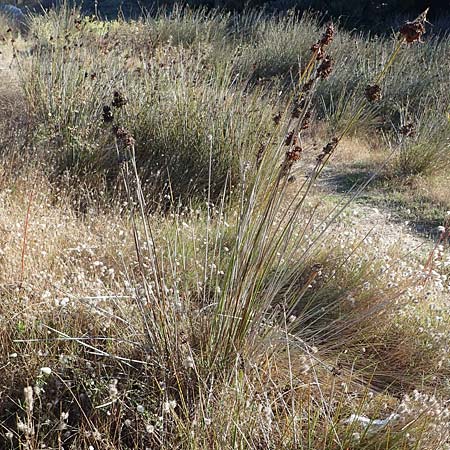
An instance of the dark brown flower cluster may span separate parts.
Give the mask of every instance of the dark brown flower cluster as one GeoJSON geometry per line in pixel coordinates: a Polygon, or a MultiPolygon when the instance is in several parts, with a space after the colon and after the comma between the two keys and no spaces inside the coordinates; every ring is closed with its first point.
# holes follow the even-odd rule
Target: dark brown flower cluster
{"type": "Polygon", "coordinates": [[[417,41],[421,42],[421,38],[426,31],[425,27],[426,17],[428,10],[427,10],[418,18],[412,22],[407,22],[400,27],[400,33],[403,39],[408,43],[412,43],[417,41]]]}
{"type": "Polygon", "coordinates": [[[292,163],[298,161],[301,157],[301,156],[303,149],[298,145],[296,145],[294,146],[286,152],[286,160],[292,162],[292,163]]]}
{"type": "Polygon", "coordinates": [[[113,126],[113,131],[117,139],[123,143],[126,147],[131,147],[135,145],[135,140],[130,131],[123,127],[119,126],[113,126]]]}
{"type": "Polygon", "coordinates": [[[333,69],[333,61],[331,57],[330,56],[326,56],[320,65],[317,70],[317,77],[324,79],[328,78],[331,73],[333,69]]]}
{"type": "Polygon", "coordinates": [[[321,39],[317,42],[311,47],[311,51],[316,54],[316,59],[318,60],[323,59],[325,55],[324,48],[330,44],[333,40],[335,31],[333,23],[329,23],[321,39]]]}
{"type": "MultiPolygon", "coordinates": [[[[118,91],[114,91],[113,95],[113,99],[111,105],[113,106],[107,105],[103,106],[103,121],[106,123],[111,123],[114,118],[112,107],[116,108],[120,108],[124,106],[128,101],[123,95],[123,94],[118,91]]],[[[95,73],[91,75],[91,79],[95,79],[96,75],[95,73]]],[[[87,71],[84,76],[86,77],[88,76],[87,71]]]]}
{"type": "Polygon", "coordinates": [[[103,121],[106,123],[110,123],[112,122],[114,118],[112,110],[110,106],[109,105],[105,105],[104,107],[103,105],[103,121]]]}
{"type": "Polygon", "coordinates": [[[302,86],[302,92],[307,93],[310,91],[314,83],[314,79],[311,79],[302,86]]]}
{"type": "Polygon", "coordinates": [[[298,138],[296,137],[294,137],[294,131],[292,130],[287,134],[285,138],[285,142],[284,142],[286,146],[289,146],[294,143],[294,146],[298,140],[298,138]]]}
{"type": "Polygon", "coordinates": [[[307,111],[306,111],[304,116],[302,119],[301,124],[300,126],[301,130],[305,130],[309,128],[310,126],[312,114],[312,112],[313,111],[309,110],[307,111]]]}
{"type": "Polygon", "coordinates": [[[296,142],[290,149],[286,151],[284,160],[281,166],[281,170],[280,175],[284,177],[288,176],[295,162],[300,160],[303,150],[301,146],[296,142]]]}
{"type": "Polygon", "coordinates": [[[300,97],[294,101],[292,112],[292,118],[296,119],[300,118],[301,114],[301,112],[305,106],[306,102],[306,100],[304,97],[300,97]]]}
{"type": "Polygon", "coordinates": [[[401,135],[405,136],[406,137],[410,137],[415,135],[415,131],[416,131],[413,123],[407,123],[401,127],[399,131],[401,135]]]}
{"type": "Polygon", "coordinates": [[[124,106],[127,102],[127,100],[123,95],[123,94],[118,91],[115,91],[113,95],[113,97],[112,106],[116,108],[120,108],[124,106]]]}
{"type": "Polygon", "coordinates": [[[331,21],[327,26],[325,32],[320,41],[320,44],[323,46],[329,45],[333,40],[335,31],[334,26],[334,25],[331,21]]]}
{"type": "Polygon", "coordinates": [[[274,115],[272,119],[275,124],[275,125],[279,125],[281,121],[281,119],[282,117],[280,112],[279,112],[275,115],[274,115]]]}
{"type": "Polygon", "coordinates": [[[317,160],[318,162],[322,162],[325,158],[327,156],[331,154],[336,148],[339,142],[339,140],[337,137],[333,137],[330,142],[325,145],[322,150],[322,153],[318,155],[317,160]]]}
{"type": "Polygon", "coordinates": [[[300,145],[299,138],[298,134],[295,134],[295,131],[290,131],[286,136],[284,144],[290,148],[286,152],[284,161],[281,167],[281,176],[287,176],[294,163],[300,159],[303,151],[302,147],[300,145]]]}
{"type": "Polygon", "coordinates": [[[373,102],[377,102],[381,100],[382,98],[382,91],[380,86],[376,84],[374,85],[368,85],[365,90],[365,95],[368,101],[373,102]]]}

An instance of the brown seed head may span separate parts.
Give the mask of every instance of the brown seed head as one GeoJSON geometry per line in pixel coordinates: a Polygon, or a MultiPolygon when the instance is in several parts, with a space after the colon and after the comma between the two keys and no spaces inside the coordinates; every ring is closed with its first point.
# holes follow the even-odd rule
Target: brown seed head
{"type": "Polygon", "coordinates": [[[314,83],[314,79],[311,79],[302,86],[302,92],[309,92],[311,89],[314,83]]]}
{"type": "Polygon", "coordinates": [[[256,155],[256,165],[257,169],[261,164],[266,150],[267,146],[265,143],[261,143],[261,144],[256,155]]]}
{"type": "Polygon", "coordinates": [[[333,69],[333,61],[331,57],[330,56],[326,56],[320,65],[317,70],[317,77],[321,77],[319,78],[324,79],[328,78],[331,73],[333,69]]]}
{"type": "Polygon", "coordinates": [[[318,155],[317,160],[320,162],[328,155],[332,153],[336,148],[339,142],[339,140],[337,137],[333,137],[331,141],[324,146],[322,150],[322,153],[318,155]]]}
{"type": "Polygon", "coordinates": [[[113,107],[120,108],[124,106],[127,102],[127,100],[119,91],[115,91],[113,95],[113,99],[112,104],[113,107]]]}
{"type": "Polygon", "coordinates": [[[110,106],[109,105],[105,105],[104,107],[103,105],[103,120],[105,123],[109,123],[113,121],[113,114],[110,106]]]}
{"type": "Polygon", "coordinates": [[[117,139],[123,142],[127,147],[134,146],[135,144],[135,140],[131,133],[125,128],[120,126],[114,126],[113,130],[117,139]]]}
{"type": "Polygon", "coordinates": [[[300,98],[294,101],[292,112],[292,117],[293,119],[297,119],[301,117],[301,112],[304,108],[306,103],[306,99],[304,97],[300,97],[300,98]]]}
{"type": "Polygon", "coordinates": [[[296,119],[300,118],[301,113],[301,109],[298,103],[295,103],[292,112],[292,118],[296,119]]]}
{"type": "Polygon", "coordinates": [[[286,160],[292,163],[297,161],[301,158],[301,154],[303,150],[300,146],[296,145],[286,152],[286,160]]]}
{"type": "Polygon", "coordinates": [[[325,32],[320,41],[321,46],[325,46],[330,44],[333,40],[335,31],[334,25],[331,21],[327,26],[325,32]]]}
{"type": "Polygon", "coordinates": [[[407,43],[412,43],[416,41],[420,41],[421,37],[426,32],[425,27],[422,23],[418,22],[407,22],[400,28],[400,32],[403,37],[407,43]]]}
{"type": "Polygon", "coordinates": [[[324,55],[324,52],[320,43],[318,42],[311,47],[311,52],[316,53],[316,60],[320,60],[323,59],[324,55]]]}
{"type": "Polygon", "coordinates": [[[305,130],[309,128],[311,120],[312,113],[311,110],[308,110],[305,114],[302,120],[301,127],[302,130],[305,130]]]}
{"type": "Polygon", "coordinates": [[[415,127],[413,123],[407,123],[401,127],[399,131],[401,135],[405,136],[406,137],[410,137],[415,135],[415,127]]]}
{"type": "Polygon", "coordinates": [[[287,134],[285,138],[285,142],[284,142],[286,146],[290,146],[292,144],[294,137],[294,131],[292,130],[287,134]]]}
{"type": "Polygon", "coordinates": [[[421,36],[426,33],[425,25],[428,9],[418,17],[415,21],[411,22],[407,22],[400,27],[400,33],[403,38],[408,43],[412,43],[417,41],[421,42],[421,36]]]}
{"type": "Polygon", "coordinates": [[[365,95],[369,102],[377,102],[381,100],[382,96],[382,91],[380,86],[376,84],[374,85],[368,85],[365,90],[365,95]]]}
{"type": "Polygon", "coordinates": [[[277,114],[272,117],[274,118],[272,118],[275,124],[275,125],[279,125],[279,124],[281,120],[281,114],[279,111],[277,114]]]}

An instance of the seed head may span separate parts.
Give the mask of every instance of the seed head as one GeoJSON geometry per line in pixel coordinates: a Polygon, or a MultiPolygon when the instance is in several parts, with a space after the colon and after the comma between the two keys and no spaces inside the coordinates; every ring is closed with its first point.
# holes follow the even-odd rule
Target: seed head
{"type": "Polygon", "coordinates": [[[324,146],[322,150],[322,153],[318,155],[317,160],[319,162],[323,161],[324,158],[335,150],[339,142],[339,140],[337,137],[333,137],[331,141],[324,146]]]}
{"type": "Polygon", "coordinates": [[[302,120],[301,127],[302,130],[305,130],[309,128],[311,120],[312,113],[311,110],[307,110],[302,120]]]}
{"type": "Polygon", "coordinates": [[[407,22],[400,27],[400,33],[404,40],[408,43],[412,43],[417,41],[421,42],[421,36],[426,33],[425,25],[428,9],[418,17],[415,21],[411,22],[407,22]]]}
{"type": "Polygon", "coordinates": [[[292,130],[287,134],[285,138],[285,142],[284,142],[286,146],[290,146],[292,144],[294,137],[294,131],[292,130]]]}
{"type": "Polygon", "coordinates": [[[261,144],[256,155],[256,166],[258,169],[261,165],[267,146],[265,143],[261,143],[261,144]]]}
{"type": "Polygon", "coordinates": [[[324,55],[324,52],[320,43],[320,42],[316,43],[311,47],[311,52],[316,53],[316,60],[320,60],[323,59],[324,55]]]}
{"type": "MultiPolygon", "coordinates": [[[[302,154],[303,150],[298,144],[294,144],[286,153],[283,163],[281,165],[281,169],[280,176],[287,177],[294,163],[300,159],[302,154]]],[[[292,180],[290,181],[288,177],[288,182],[292,182],[292,180]]]]}
{"type": "Polygon", "coordinates": [[[304,92],[306,93],[310,91],[314,83],[314,79],[311,79],[302,86],[302,92],[304,92]]]}
{"type": "Polygon", "coordinates": [[[126,128],[117,126],[113,128],[115,135],[118,140],[122,141],[125,146],[130,147],[135,145],[135,140],[131,133],[126,129],[126,128]]]}
{"type": "Polygon", "coordinates": [[[324,58],[324,47],[330,44],[333,40],[335,31],[333,23],[330,22],[327,26],[327,27],[323,35],[319,41],[314,44],[311,48],[311,52],[315,53],[316,55],[316,60],[320,60],[324,58]]]}
{"type": "Polygon", "coordinates": [[[369,102],[377,102],[381,100],[382,96],[382,91],[379,85],[375,84],[376,85],[368,85],[365,90],[365,95],[369,102]]]}
{"type": "Polygon", "coordinates": [[[413,123],[407,123],[400,128],[400,134],[406,137],[409,137],[414,136],[416,131],[413,123]]]}
{"type": "Polygon", "coordinates": [[[302,111],[305,106],[306,102],[306,99],[303,97],[300,98],[294,101],[294,103],[292,113],[292,118],[298,119],[301,115],[301,109],[302,111]]]}
{"type": "Polygon", "coordinates": [[[105,105],[104,107],[103,105],[103,120],[105,123],[109,123],[113,121],[113,114],[110,106],[109,105],[105,105]]]}
{"type": "Polygon", "coordinates": [[[300,146],[296,145],[286,152],[286,160],[293,163],[294,162],[298,161],[301,157],[303,150],[300,146]]]}
{"type": "Polygon", "coordinates": [[[331,57],[330,56],[326,56],[320,65],[317,70],[317,77],[323,79],[324,79],[328,78],[331,73],[333,69],[333,61],[331,57]]]}
{"type": "Polygon", "coordinates": [[[279,125],[279,124],[281,120],[281,114],[279,111],[277,114],[272,117],[274,118],[272,118],[275,124],[275,125],[279,125]]]}
{"type": "Polygon", "coordinates": [[[124,106],[127,102],[127,100],[119,91],[115,91],[113,95],[113,97],[112,106],[116,108],[120,108],[124,106]]]}
{"type": "Polygon", "coordinates": [[[327,26],[325,32],[320,41],[320,44],[323,46],[329,45],[333,40],[335,31],[334,25],[331,21],[327,26]]]}

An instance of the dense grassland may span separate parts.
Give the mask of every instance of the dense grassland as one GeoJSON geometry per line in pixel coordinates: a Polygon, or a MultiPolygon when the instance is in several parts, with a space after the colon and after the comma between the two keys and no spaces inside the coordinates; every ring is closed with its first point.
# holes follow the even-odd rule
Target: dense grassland
{"type": "Polygon", "coordinates": [[[450,119],[450,39],[423,33],[423,16],[390,38],[347,33],[313,15],[266,16],[256,10],[240,14],[178,8],[134,21],[101,21],[68,7],[29,17],[27,34],[20,34],[10,23],[1,25],[0,156],[0,448],[23,449],[354,449],[450,449],[450,298],[449,213],[450,119]],[[406,219],[421,229],[421,236],[403,224],[406,219]]]}

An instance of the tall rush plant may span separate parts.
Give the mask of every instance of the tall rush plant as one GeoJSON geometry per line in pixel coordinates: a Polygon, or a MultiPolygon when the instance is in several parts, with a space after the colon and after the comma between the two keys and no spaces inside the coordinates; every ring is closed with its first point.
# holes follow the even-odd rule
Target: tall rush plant
{"type": "MultiPolygon", "coordinates": [[[[280,337],[281,325],[292,311],[304,291],[296,286],[300,269],[332,223],[348,204],[340,208],[314,237],[292,267],[284,263],[292,260],[312,221],[315,210],[304,217],[304,225],[298,239],[293,231],[302,218],[302,214],[312,188],[344,137],[348,134],[369,105],[381,99],[382,91],[380,85],[404,44],[419,41],[425,31],[426,11],[414,21],[406,23],[400,30],[398,43],[382,69],[362,95],[354,113],[342,132],[324,146],[309,177],[300,185],[296,193],[288,200],[287,188],[295,164],[305,151],[304,131],[310,127],[312,100],[316,86],[329,77],[333,69],[333,58],[327,53],[335,33],[333,25],[329,24],[320,40],[311,47],[311,57],[301,73],[291,100],[283,111],[274,117],[275,129],[255,153],[253,166],[243,169],[240,199],[235,227],[234,242],[229,255],[223,257],[222,248],[225,234],[221,225],[214,226],[216,237],[210,235],[213,230],[212,204],[207,198],[206,243],[201,297],[203,306],[198,313],[206,316],[206,326],[199,331],[204,334],[197,338],[197,346],[186,345],[183,321],[190,319],[175,306],[178,289],[176,267],[169,281],[160,261],[151,226],[146,217],[145,199],[140,183],[135,158],[135,143],[133,137],[126,129],[116,126],[114,131],[116,138],[119,159],[124,160],[122,173],[130,203],[143,220],[143,238],[146,243],[145,251],[141,245],[141,234],[135,221],[135,244],[141,270],[143,289],[140,304],[145,329],[153,355],[158,359],[154,364],[172,373],[180,384],[178,368],[192,352],[199,352],[205,376],[195,373],[204,382],[217,376],[226,377],[237,363],[246,363],[261,352],[267,356],[268,344],[273,352],[281,349],[271,337],[280,337]],[[141,261],[143,251],[150,253],[152,269],[148,270],[141,261]],[[217,263],[225,263],[223,278],[209,268],[217,263]],[[273,306],[280,298],[284,299],[281,310],[273,306]],[[125,160],[120,154],[124,147],[127,153],[125,160]],[[133,183],[137,192],[137,199],[132,195],[133,183]],[[208,251],[214,237],[214,250],[208,251]],[[285,137],[281,143],[278,137],[281,132],[285,137]]],[[[216,217],[222,218],[219,222],[226,223],[225,194],[216,217]]]]}
{"type": "MultiPolygon", "coordinates": [[[[289,260],[299,243],[294,242],[295,236],[292,230],[301,218],[300,214],[315,183],[342,140],[351,130],[370,103],[378,101],[382,94],[380,85],[404,44],[419,41],[425,31],[426,11],[414,21],[406,23],[400,30],[398,43],[382,69],[365,91],[353,115],[341,133],[333,138],[324,146],[308,179],[301,185],[288,207],[284,207],[288,182],[295,162],[300,159],[304,150],[303,131],[309,127],[311,101],[316,84],[328,78],[333,69],[333,61],[326,51],[335,33],[332,23],[328,26],[323,36],[311,49],[311,58],[302,73],[293,99],[284,113],[274,119],[281,124],[287,117],[286,139],[271,150],[275,133],[266,145],[264,155],[258,154],[258,173],[242,191],[242,200],[234,247],[220,291],[216,291],[214,299],[215,310],[210,329],[208,356],[210,370],[214,372],[225,370],[235,363],[237,359],[244,361],[251,359],[263,346],[267,348],[267,338],[278,329],[274,324],[280,323],[280,312],[273,308],[275,301],[282,295],[285,299],[284,316],[292,310],[299,297],[299,289],[294,287],[296,268],[288,268],[283,262],[289,260]]],[[[300,235],[302,240],[312,217],[309,217],[300,235]]],[[[323,229],[314,239],[315,244],[325,234],[323,229]]],[[[305,252],[302,257],[303,263],[307,256],[305,252]]],[[[296,263],[299,267],[302,261],[296,263]]]]}

